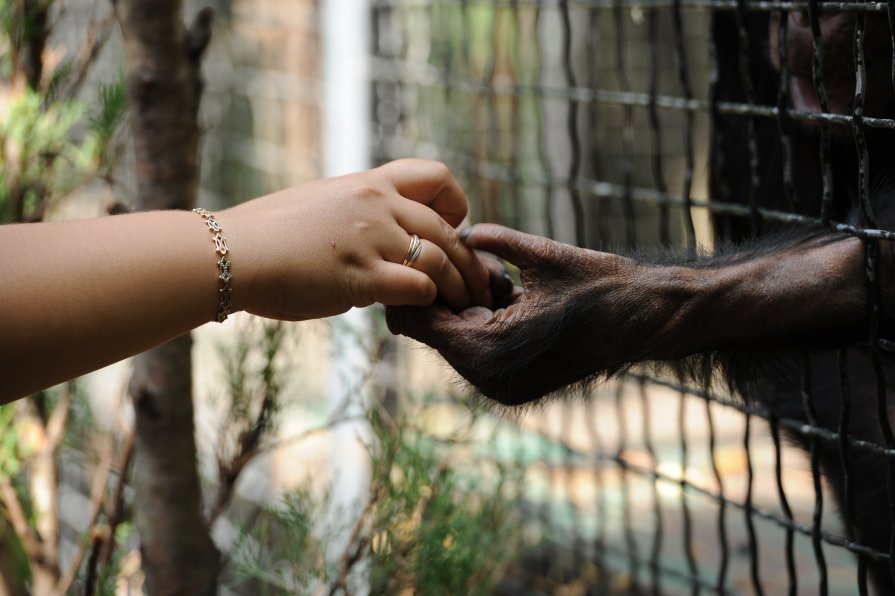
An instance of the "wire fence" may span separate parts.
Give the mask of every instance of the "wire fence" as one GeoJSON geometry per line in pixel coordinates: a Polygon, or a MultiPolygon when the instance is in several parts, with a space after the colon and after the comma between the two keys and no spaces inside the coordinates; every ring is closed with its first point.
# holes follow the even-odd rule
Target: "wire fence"
{"type": "Polygon", "coordinates": [[[875,43],[866,55],[868,23],[895,22],[893,3],[779,2],[732,0],[380,0],[373,2],[373,156],[380,161],[411,155],[440,159],[452,166],[472,199],[474,221],[493,221],[589,248],[609,250],[655,247],[713,250],[720,240],[737,240],[780,226],[825,228],[865,239],[872,309],[866,346],[806,355],[794,382],[760,399],[743,400],[715,387],[708,391],[656,375],[651,369],[635,369],[579,398],[561,401],[518,418],[517,456],[528,467],[529,501],[544,530],[532,544],[545,544],[518,574],[531,592],[611,593],[616,591],[683,593],[868,593],[868,575],[879,574],[884,583],[895,562],[890,556],[895,448],[886,402],[889,342],[880,338],[879,242],[895,239],[895,233],[881,227],[871,203],[870,156],[883,154],[893,111],[865,109],[880,87],[869,88],[865,64],[890,60],[875,43]],[[827,15],[853,12],[854,100],[846,114],[833,113],[825,90],[822,37],[827,15]],[[792,108],[787,33],[790,15],[810,30],[819,111],[792,108]],[[844,136],[856,153],[845,176],[837,152],[844,136]],[[854,197],[861,217],[848,216],[835,198],[854,197]],[[804,170],[806,145],[817,165],[804,170]],[[777,40],[769,39],[772,19],[777,19],[777,40]]]}

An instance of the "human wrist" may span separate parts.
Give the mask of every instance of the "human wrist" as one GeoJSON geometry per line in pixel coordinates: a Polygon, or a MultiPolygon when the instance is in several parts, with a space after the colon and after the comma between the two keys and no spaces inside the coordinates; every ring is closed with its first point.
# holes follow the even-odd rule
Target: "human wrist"
{"type": "Polygon", "coordinates": [[[256,236],[251,230],[251,222],[245,211],[238,206],[217,212],[217,218],[225,228],[229,251],[228,255],[233,278],[231,282],[232,290],[231,300],[233,312],[244,311],[251,311],[252,303],[252,297],[256,295],[261,261],[256,255],[258,251],[256,236]]]}
{"type": "Polygon", "coordinates": [[[218,258],[216,262],[218,273],[218,307],[215,319],[217,323],[222,323],[234,312],[232,300],[232,272],[231,253],[223,226],[214,213],[202,207],[192,209],[192,212],[200,216],[211,234],[215,254],[218,258]]]}

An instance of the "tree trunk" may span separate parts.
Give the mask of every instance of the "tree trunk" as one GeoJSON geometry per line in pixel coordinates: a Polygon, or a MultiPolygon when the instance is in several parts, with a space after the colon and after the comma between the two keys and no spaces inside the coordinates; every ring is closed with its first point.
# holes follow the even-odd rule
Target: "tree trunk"
{"type": "MultiPolygon", "coordinates": [[[[134,477],[136,493],[136,519],[148,589],[151,594],[215,594],[219,554],[212,541],[202,511],[201,489],[197,472],[192,400],[191,337],[186,335],[136,357],[130,389],[136,412],[136,447],[134,477]]],[[[138,188],[138,209],[189,209],[194,207],[198,181],[198,135],[197,114],[201,88],[199,61],[210,31],[210,11],[202,11],[188,33],[183,24],[179,0],[118,0],[117,9],[125,37],[127,72],[127,94],[134,137],[138,188]]]]}
{"type": "Polygon", "coordinates": [[[59,491],[59,481],[56,448],[61,437],[70,402],[66,400],[58,405],[59,410],[53,410],[64,416],[60,427],[58,421],[55,425],[54,438],[49,436],[49,418],[42,403],[43,396],[33,396],[16,403],[17,415],[16,421],[20,428],[32,427],[40,435],[34,453],[28,462],[27,484],[31,507],[31,515],[36,533],[40,538],[39,556],[30,557],[32,589],[35,594],[51,594],[61,575],[59,565],[59,544],[60,538],[59,517],[57,506],[59,491]]]}
{"type": "Polygon", "coordinates": [[[49,32],[48,25],[48,13],[53,1],[39,0],[26,0],[23,6],[22,22],[27,24],[28,31],[23,63],[23,67],[28,85],[33,90],[37,90],[40,85],[43,72],[43,54],[49,32]]]}

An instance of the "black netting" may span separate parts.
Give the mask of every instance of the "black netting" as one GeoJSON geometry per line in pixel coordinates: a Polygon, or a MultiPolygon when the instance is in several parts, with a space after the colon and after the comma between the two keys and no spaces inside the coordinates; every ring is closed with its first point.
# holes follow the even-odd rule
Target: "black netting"
{"type": "Polygon", "coordinates": [[[895,447],[886,407],[889,342],[879,337],[878,244],[895,238],[881,223],[870,198],[876,164],[892,161],[885,143],[895,126],[889,101],[893,81],[867,76],[866,65],[890,64],[893,47],[888,28],[895,4],[726,0],[382,0],[373,2],[374,157],[379,162],[410,155],[444,160],[470,194],[473,221],[491,221],[592,249],[616,251],[669,248],[691,254],[786,229],[820,228],[858,236],[866,242],[868,282],[873,303],[868,344],[804,357],[789,395],[745,400],[715,386],[707,390],[680,383],[649,368],[637,368],[595,389],[585,400],[558,401],[519,420],[521,434],[542,439],[536,456],[524,455],[542,489],[529,499],[532,515],[544,523],[546,540],[521,567],[519,585],[544,593],[573,585],[580,593],[637,592],[867,593],[869,571],[888,575],[895,447]],[[791,21],[808,31],[818,110],[793,108],[788,30],[791,21]],[[819,43],[831,14],[851,13],[849,56],[824,54],[819,43]],[[830,104],[823,60],[848,68],[854,97],[845,113],[830,104]],[[855,520],[868,518],[878,519],[877,531],[862,531],[855,520]],[[816,399],[820,391],[837,394],[834,401],[816,399]],[[842,206],[859,204],[858,215],[842,206]]]}

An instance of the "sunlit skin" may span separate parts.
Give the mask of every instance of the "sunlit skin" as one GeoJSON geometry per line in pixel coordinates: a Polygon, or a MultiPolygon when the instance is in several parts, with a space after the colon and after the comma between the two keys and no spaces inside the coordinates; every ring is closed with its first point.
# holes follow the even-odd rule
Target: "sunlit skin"
{"type": "MultiPolygon", "coordinates": [[[[429,305],[438,298],[453,309],[491,304],[487,269],[480,259],[461,242],[455,230],[467,213],[466,197],[444,164],[421,160],[399,160],[370,171],[317,181],[269,195],[217,213],[230,249],[234,309],[285,320],[300,320],[333,315],[377,302],[392,305],[429,305]],[[413,233],[423,238],[423,251],[412,267],[402,265],[413,233]]],[[[215,318],[219,306],[216,259],[210,233],[198,215],[184,210],[120,215],[85,221],[0,226],[0,379],[0,404],[127,357],[182,334],[215,318]]]]}

